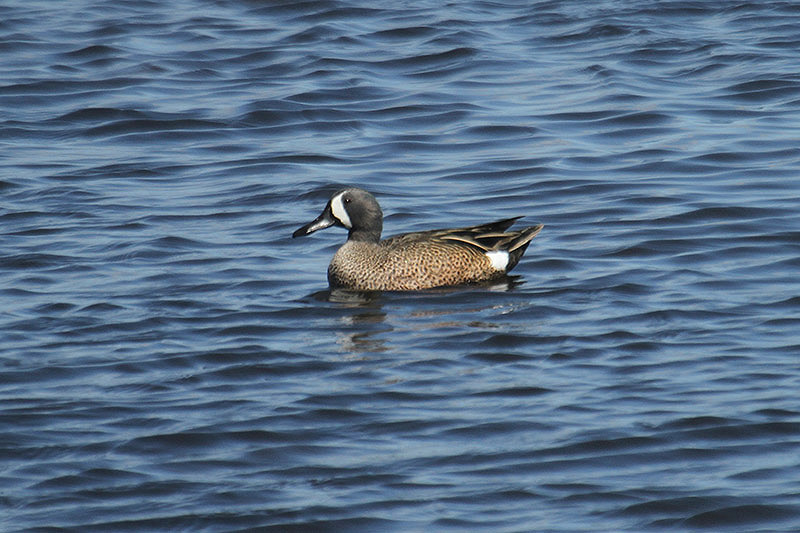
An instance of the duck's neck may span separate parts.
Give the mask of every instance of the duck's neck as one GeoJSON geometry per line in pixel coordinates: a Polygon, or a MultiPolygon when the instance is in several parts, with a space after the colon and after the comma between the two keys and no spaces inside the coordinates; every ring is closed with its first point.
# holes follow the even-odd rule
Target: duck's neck
{"type": "Polygon", "coordinates": [[[381,234],[381,229],[379,226],[378,229],[369,230],[362,228],[353,228],[349,230],[348,240],[353,241],[376,243],[379,242],[381,234]]]}

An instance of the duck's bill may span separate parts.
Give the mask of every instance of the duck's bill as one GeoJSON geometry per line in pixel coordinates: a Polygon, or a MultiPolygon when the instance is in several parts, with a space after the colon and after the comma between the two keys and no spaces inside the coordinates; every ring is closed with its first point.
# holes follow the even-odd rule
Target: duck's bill
{"type": "Polygon", "coordinates": [[[321,215],[309,223],[296,230],[292,235],[293,238],[307,235],[319,230],[329,227],[335,224],[336,222],[332,215],[330,208],[327,206],[321,215]]]}

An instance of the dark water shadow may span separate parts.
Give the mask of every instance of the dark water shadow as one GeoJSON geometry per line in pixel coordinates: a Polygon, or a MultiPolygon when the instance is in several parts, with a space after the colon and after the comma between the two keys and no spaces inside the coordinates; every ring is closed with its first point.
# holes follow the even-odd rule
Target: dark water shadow
{"type": "Polygon", "coordinates": [[[525,280],[519,275],[513,276],[507,275],[499,279],[483,282],[434,288],[417,291],[358,291],[342,288],[331,288],[309,294],[305,297],[320,302],[327,302],[341,304],[345,307],[375,307],[390,298],[417,299],[423,300],[427,297],[432,297],[453,294],[459,294],[484,290],[495,292],[510,292],[525,284],[525,280]]]}

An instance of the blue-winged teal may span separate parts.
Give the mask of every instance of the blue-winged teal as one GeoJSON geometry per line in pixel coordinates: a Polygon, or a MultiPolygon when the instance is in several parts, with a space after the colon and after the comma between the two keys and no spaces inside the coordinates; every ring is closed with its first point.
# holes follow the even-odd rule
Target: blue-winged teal
{"type": "Polygon", "coordinates": [[[544,226],[538,225],[515,231],[506,231],[520,216],[471,227],[407,233],[380,241],[383,214],[377,201],[369,192],[358,188],[346,188],[335,193],[328,202],[320,216],[294,232],[293,237],[303,236],[336,224],[349,230],[348,240],[335,254],[328,268],[328,278],[331,286],[366,291],[386,291],[415,290],[485,281],[500,278],[516,266],[531,241],[544,226]]]}

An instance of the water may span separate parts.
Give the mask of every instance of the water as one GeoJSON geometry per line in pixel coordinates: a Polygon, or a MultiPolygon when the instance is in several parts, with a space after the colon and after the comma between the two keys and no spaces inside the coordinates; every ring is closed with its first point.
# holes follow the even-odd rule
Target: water
{"type": "Polygon", "coordinates": [[[0,531],[641,531],[645,530],[792,531],[800,530],[800,212],[800,74],[800,9],[794,3],[687,1],[379,3],[230,1],[135,2],[7,2],[0,10],[0,284],[0,531]],[[317,215],[331,192],[344,183],[368,188],[383,204],[386,234],[476,223],[519,214],[546,225],[510,278],[495,286],[364,297],[326,291],[325,266],[345,235],[335,228],[293,241],[290,232],[317,215]]]}

